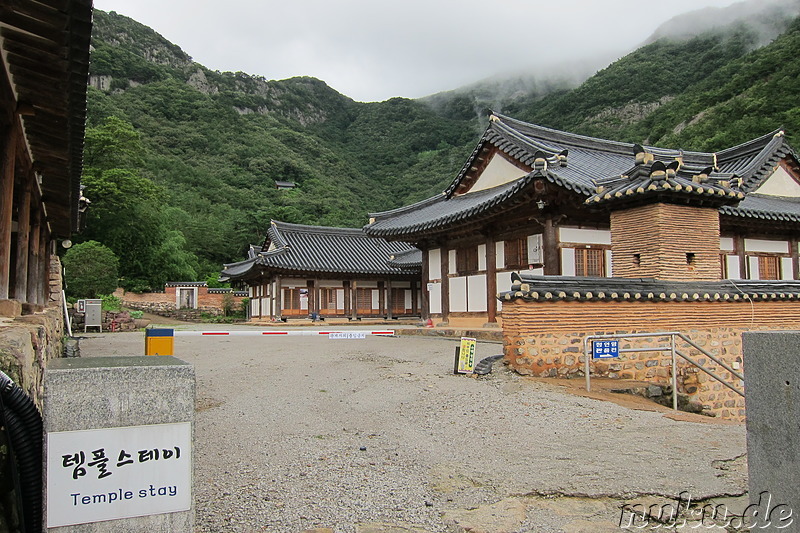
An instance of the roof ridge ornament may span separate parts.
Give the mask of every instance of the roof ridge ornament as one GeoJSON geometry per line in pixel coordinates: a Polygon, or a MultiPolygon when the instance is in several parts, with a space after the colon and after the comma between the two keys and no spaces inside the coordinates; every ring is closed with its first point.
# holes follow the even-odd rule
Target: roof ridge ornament
{"type": "Polygon", "coordinates": [[[653,162],[655,158],[653,154],[649,152],[640,144],[637,143],[633,145],[633,150],[636,164],[647,164],[653,162]]]}

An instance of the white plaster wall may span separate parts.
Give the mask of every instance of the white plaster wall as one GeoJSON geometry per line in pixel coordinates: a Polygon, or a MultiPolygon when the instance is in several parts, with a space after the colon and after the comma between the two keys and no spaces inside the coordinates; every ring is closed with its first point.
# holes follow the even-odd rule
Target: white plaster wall
{"type": "Polygon", "coordinates": [[[340,280],[319,280],[316,282],[316,286],[322,288],[339,288],[343,287],[343,282],[340,280]]]}
{"type": "Polygon", "coordinates": [[[605,252],[605,275],[611,278],[613,270],[612,271],[613,263],[612,265],[613,260],[612,251],[607,249],[605,252]]]}
{"type": "Polygon", "coordinates": [[[392,283],[392,287],[395,288],[404,288],[408,289],[411,288],[411,282],[405,281],[393,281],[392,283]]]}
{"type": "Polygon", "coordinates": [[[292,278],[284,278],[282,281],[282,288],[307,288],[307,283],[306,279],[292,278]]]}
{"type": "Polygon", "coordinates": [[[528,264],[538,264],[544,262],[543,251],[543,238],[541,234],[534,235],[527,236],[527,242],[528,264]]]}
{"type": "Polygon", "coordinates": [[[562,270],[562,276],[575,276],[575,250],[571,248],[564,248],[561,250],[562,270]]]}
{"type": "Polygon", "coordinates": [[[404,291],[404,308],[407,309],[411,309],[412,307],[412,292],[411,290],[408,290],[404,291]]]}
{"type": "Polygon", "coordinates": [[[504,248],[504,241],[499,241],[495,243],[496,251],[496,255],[495,259],[496,265],[495,265],[497,269],[501,269],[505,267],[504,248]]]}
{"type": "Polygon", "coordinates": [[[486,312],[488,308],[487,305],[487,280],[486,275],[476,275],[468,277],[468,286],[467,290],[468,298],[468,311],[473,312],[486,312]]]}
{"type": "Polygon", "coordinates": [[[441,249],[431,249],[428,254],[428,258],[429,276],[430,280],[438,279],[442,279],[441,268],[441,249]]]}
{"type": "Polygon", "coordinates": [[[748,259],[750,274],[749,279],[756,280],[760,279],[759,263],[757,257],[748,257],[748,259]]]}
{"type": "Polygon", "coordinates": [[[457,273],[456,265],[457,263],[456,250],[448,250],[448,273],[453,274],[457,273]]]}
{"type": "Polygon", "coordinates": [[[611,234],[610,230],[600,230],[562,227],[559,230],[559,238],[560,242],[571,243],[594,244],[611,245],[611,234]]]}
{"type": "Polygon", "coordinates": [[[750,252],[775,253],[789,253],[789,243],[785,241],[769,240],[755,239],[745,239],[745,251],[750,252]]]}
{"type": "Polygon", "coordinates": [[[728,251],[732,252],[735,248],[734,239],[729,237],[720,237],[720,251],[728,251]]]}
{"type": "Polygon", "coordinates": [[[478,271],[485,271],[487,267],[486,258],[486,244],[482,244],[478,246],[478,271]]]}
{"type": "Polygon", "coordinates": [[[757,189],[754,192],[759,194],[777,196],[800,197],[800,186],[783,167],[778,166],[769,178],[757,189]]]}
{"type": "Polygon", "coordinates": [[[528,174],[511,163],[499,154],[494,154],[474,185],[469,192],[476,192],[494,187],[514,181],[528,174]]]}
{"type": "Polygon", "coordinates": [[[379,296],[380,291],[378,290],[372,290],[371,292],[372,296],[372,300],[371,309],[376,310],[378,310],[380,305],[379,296]]]}
{"type": "Polygon", "coordinates": [[[781,280],[793,280],[793,262],[792,258],[788,257],[782,257],[781,260],[781,280]]]}
{"type": "Polygon", "coordinates": [[[378,281],[357,281],[357,287],[360,288],[368,288],[377,289],[378,285],[378,281]]]}
{"type": "Polygon", "coordinates": [[[430,313],[438,314],[442,312],[442,307],[441,303],[442,299],[441,283],[433,283],[429,292],[429,297],[430,313]]]}
{"type": "Polygon", "coordinates": [[[454,277],[449,279],[450,312],[464,312],[468,311],[467,302],[467,277],[454,277]]]}
{"type": "Polygon", "coordinates": [[[740,266],[739,257],[736,255],[726,255],[727,277],[729,279],[742,279],[742,274],[740,271],[740,266]]]}
{"type": "MultiPolygon", "coordinates": [[[[509,291],[511,286],[511,272],[498,272],[496,275],[497,283],[496,287],[498,293],[509,291]]],[[[497,310],[500,311],[502,310],[502,301],[498,299],[497,304],[497,310]]],[[[493,297],[496,295],[492,295],[489,297],[493,297]]]]}
{"type": "Polygon", "coordinates": [[[345,307],[344,302],[345,304],[345,293],[344,289],[338,289],[340,290],[336,290],[336,299],[337,309],[344,309],[345,307]]]}

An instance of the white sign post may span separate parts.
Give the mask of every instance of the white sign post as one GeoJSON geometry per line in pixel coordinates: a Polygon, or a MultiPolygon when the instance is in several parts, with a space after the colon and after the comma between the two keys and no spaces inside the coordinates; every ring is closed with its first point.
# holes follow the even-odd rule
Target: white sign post
{"type": "Polygon", "coordinates": [[[47,433],[47,528],[190,510],[192,501],[192,445],[191,422],[47,433]]]}

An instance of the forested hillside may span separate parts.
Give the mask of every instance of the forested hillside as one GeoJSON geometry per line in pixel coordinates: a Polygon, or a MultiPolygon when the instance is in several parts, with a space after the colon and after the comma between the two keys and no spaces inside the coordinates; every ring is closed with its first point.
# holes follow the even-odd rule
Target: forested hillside
{"type": "Polygon", "coordinates": [[[398,98],[378,103],[358,103],[338,93],[319,80],[305,77],[273,82],[243,73],[222,73],[208,70],[155,32],[122,15],[95,11],[85,177],[86,195],[92,202],[88,227],[82,238],[103,241],[120,256],[124,285],[134,289],[158,288],[167,279],[207,278],[218,273],[222,263],[239,259],[249,243],[262,240],[271,218],[288,222],[359,227],[367,222],[367,212],[396,207],[441,192],[479,135],[471,122],[438,116],[420,102],[398,98]],[[275,180],[297,182],[295,190],[276,191],[275,180]],[[118,182],[122,174],[129,178],[124,186],[118,182]]]}
{"type": "Polygon", "coordinates": [[[570,80],[551,75],[512,87],[486,84],[418,100],[397,98],[377,103],[358,103],[311,77],[274,81],[248,74],[214,72],[192,61],[184,51],[148,28],[119,14],[95,11],[84,182],[91,205],[87,230],[79,239],[101,241],[119,255],[123,286],[134,290],[158,289],[167,280],[215,277],[222,263],[240,259],[248,243],[261,241],[271,218],[297,223],[359,227],[367,222],[367,212],[394,208],[441,192],[460,168],[484,127],[487,105],[506,114],[548,126],[614,139],[709,151],[734,144],[784,125],[791,140],[800,136],[800,111],[797,82],[800,66],[800,22],[783,17],[773,22],[786,30],[777,40],[759,49],[761,36],[740,23],[679,39],[659,39],[618,60],[572,90],[570,80]],[[297,182],[295,190],[277,191],[274,180],[297,182]]]}

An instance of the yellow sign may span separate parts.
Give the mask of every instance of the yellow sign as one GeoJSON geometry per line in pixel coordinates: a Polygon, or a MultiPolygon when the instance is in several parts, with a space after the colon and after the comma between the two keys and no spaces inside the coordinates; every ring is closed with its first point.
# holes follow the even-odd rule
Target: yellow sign
{"type": "Polygon", "coordinates": [[[456,373],[466,373],[470,374],[474,372],[475,362],[476,338],[470,338],[462,337],[459,353],[457,369],[456,373]]]}

